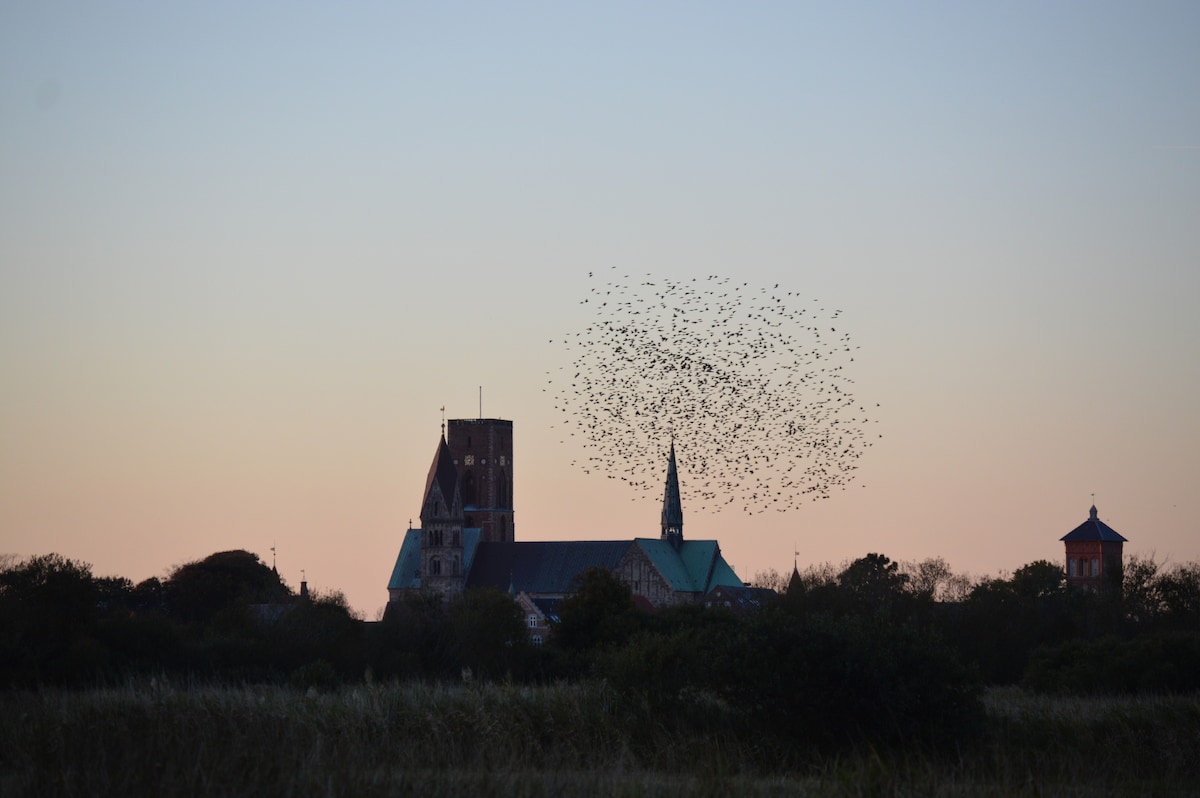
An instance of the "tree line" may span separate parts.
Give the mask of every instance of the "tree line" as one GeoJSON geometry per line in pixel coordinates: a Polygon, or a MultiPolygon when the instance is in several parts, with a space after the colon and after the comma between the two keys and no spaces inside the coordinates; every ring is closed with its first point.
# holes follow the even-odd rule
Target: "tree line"
{"type": "Polygon", "coordinates": [[[785,580],[775,572],[759,575],[778,595],[757,611],[739,614],[723,607],[681,606],[650,612],[638,608],[627,586],[602,569],[582,573],[571,596],[562,601],[546,645],[532,646],[521,609],[511,596],[493,591],[469,591],[448,604],[417,593],[390,605],[380,622],[365,623],[337,592],[300,597],[270,568],[248,551],[220,552],[137,584],[120,577],[95,577],[88,565],[54,554],[0,562],[0,687],[89,686],[148,676],[229,683],[272,682],[313,689],[384,680],[547,682],[596,679],[663,718],[681,719],[716,711],[814,746],[864,738],[878,744],[923,739],[933,743],[957,740],[979,723],[979,690],[988,684],[1022,684],[1035,690],[1093,693],[1200,689],[1200,565],[1165,566],[1133,556],[1102,591],[1069,587],[1060,566],[1039,560],[1005,576],[974,581],[953,573],[940,558],[902,565],[874,552],[840,567],[814,566],[785,580]]]}

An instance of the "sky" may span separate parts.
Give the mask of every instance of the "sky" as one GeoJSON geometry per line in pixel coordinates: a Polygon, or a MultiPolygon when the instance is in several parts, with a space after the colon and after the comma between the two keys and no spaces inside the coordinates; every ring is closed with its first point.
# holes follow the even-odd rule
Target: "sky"
{"type": "Polygon", "coordinates": [[[26,556],[54,551],[136,582],[221,550],[243,548],[276,565],[290,586],[342,592],[367,619],[377,615],[404,531],[417,515],[442,416],[511,418],[517,540],[624,539],[659,535],[659,498],[571,465],[581,451],[560,437],[547,377],[570,361],[558,341],[589,323],[589,271],[677,280],[718,274],[829,303],[858,347],[850,376],[883,435],[859,462],[852,487],[785,513],[688,512],[688,473],[681,473],[686,537],[717,540],[739,576],[883,553],[899,561],[942,556],[957,573],[997,576],[1039,559],[1062,559],[1061,537],[1087,518],[1089,506],[1129,540],[1125,551],[1167,562],[1200,561],[1200,532],[1191,507],[1200,470],[1200,182],[1200,5],[1191,2],[833,3],[150,3],[0,3],[0,552],[26,556]]]}

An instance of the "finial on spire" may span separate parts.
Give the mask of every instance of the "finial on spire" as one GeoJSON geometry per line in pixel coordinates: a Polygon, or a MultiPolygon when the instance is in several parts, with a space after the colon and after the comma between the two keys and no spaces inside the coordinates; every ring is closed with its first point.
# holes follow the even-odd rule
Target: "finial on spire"
{"type": "Polygon", "coordinates": [[[440,407],[441,415],[441,432],[443,439],[445,436],[445,431],[446,427],[445,418],[445,409],[444,405],[440,407]]]}

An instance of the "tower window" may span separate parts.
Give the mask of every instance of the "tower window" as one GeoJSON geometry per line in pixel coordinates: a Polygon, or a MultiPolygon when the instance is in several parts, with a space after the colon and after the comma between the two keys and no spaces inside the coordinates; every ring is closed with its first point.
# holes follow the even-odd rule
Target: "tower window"
{"type": "Polygon", "coordinates": [[[440,559],[436,557],[432,557],[430,561],[430,571],[431,575],[440,575],[441,571],[441,566],[440,559]]]}
{"type": "Polygon", "coordinates": [[[511,497],[509,481],[505,472],[501,470],[497,475],[497,489],[496,505],[500,507],[511,507],[511,497]]]}

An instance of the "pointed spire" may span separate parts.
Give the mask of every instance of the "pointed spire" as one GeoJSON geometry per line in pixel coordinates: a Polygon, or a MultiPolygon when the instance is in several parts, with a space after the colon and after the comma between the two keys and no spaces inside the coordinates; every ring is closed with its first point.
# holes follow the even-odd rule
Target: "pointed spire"
{"type": "Polygon", "coordinates": [[[445,437],[443,428],[437,451],[430,468],[422,500],[422,507],[420,515],[422,522],[438,517],[448,517],[461,516],[461,502],[458,496],[457,471],[445,437]]]}
{"type": "Polygon", "coordinates": [[[683,523],[681,502],[674,444],[672,439],[670,449],[662,513],[662,538],[676,542],[682,541],[683,535],[683,523]]]}

